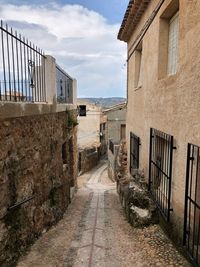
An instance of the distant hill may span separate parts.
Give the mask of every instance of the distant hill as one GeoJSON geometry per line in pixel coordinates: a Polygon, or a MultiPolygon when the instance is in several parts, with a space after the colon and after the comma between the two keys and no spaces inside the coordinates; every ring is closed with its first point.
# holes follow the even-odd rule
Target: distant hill
{"type": "Polygon", "coordinates": [[[78,100],[81,100],[92,103],[93,104],[95,104],[102,107],[104,109],[108,108],[112,106],[126,101],[126,98],[118,97],[112,97],[108,98],[78,98],[78,100]]]}

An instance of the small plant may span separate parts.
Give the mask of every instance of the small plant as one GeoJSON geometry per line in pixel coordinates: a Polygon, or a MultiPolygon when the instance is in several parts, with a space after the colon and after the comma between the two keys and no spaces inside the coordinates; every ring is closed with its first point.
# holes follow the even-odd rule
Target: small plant
{"type": "Polygon", "coordinates": [[[72,112],[69,112],[68,121],[68,127],[74,127],[78,125],[77,118],[72,112]]]}

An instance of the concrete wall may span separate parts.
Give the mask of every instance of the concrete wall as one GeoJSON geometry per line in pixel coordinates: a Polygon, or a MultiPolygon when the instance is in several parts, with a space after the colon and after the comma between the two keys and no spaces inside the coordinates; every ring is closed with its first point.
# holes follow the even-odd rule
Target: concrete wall
{"type": "MultiPolygon", "coordinates": [[[[179,1],[180,6],[179,13],[180,18],[179,41],[178,69],[177,74],[172,76],[160,75],[162,65],[166,65],[166,60],[162,54],[162,50],[164,39],[162,38],[163,30],[161,26],[162,21],[160,18],[171,2],[171,0],[166,0],[158,14],[143,39],[143,81],[141,87],[135,89],[135,84],[134,80],[135,74],[135,64],[136,56],[134,53],[128,63],[128,98],[127,121],[127,136],[128,160],[130,157],[130,151],[129,136],[131,131],[141,138],[140,155],[140,168],[144,169],[147,180],[148,178],[149,146],[149,136],[150,126],[174,136],[177,149],[174,151],[173,170],[172,193],[172,204],[173,208],[172,217],[172,221],[176,227],[180,237],[182,237],[182,232],[184,208],[185,181],[186,173],[187,142],[190,142],[200,146],[200,123],[199,119],[200,109],[200,92],[199,87],[200,77],[199,73],[200,65],[200,58],[199,54],[200,48],[200,19],[200,1],[196,0],[192,1],[183,0],[179,1]]],[[[146,11],[128,43],[128,50],[130,48],[145,22],[146,22],[158,2],[159,1],[151,1],[146,11]]]]}

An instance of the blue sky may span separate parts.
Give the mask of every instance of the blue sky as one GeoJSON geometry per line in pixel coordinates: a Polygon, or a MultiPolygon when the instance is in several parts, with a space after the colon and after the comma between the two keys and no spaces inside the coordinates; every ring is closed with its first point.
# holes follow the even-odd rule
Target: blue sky
{"type": "Polygon", "coordinates": [[[125,96],[126,88],[126,67],[124,66],[126,62],[126,44],[117,40],[117,34],[125,11],[128,4],[128,0],[82,0],[71,0],[43,1],[34,0],[32,1],[0,0],[0,18],[4,20],[37,45],[44,50],[46,54],[50,54],[54,56],[57,62],[61,67],[78,81],[78,97],[97,97],[120,96],[125,96]]]}

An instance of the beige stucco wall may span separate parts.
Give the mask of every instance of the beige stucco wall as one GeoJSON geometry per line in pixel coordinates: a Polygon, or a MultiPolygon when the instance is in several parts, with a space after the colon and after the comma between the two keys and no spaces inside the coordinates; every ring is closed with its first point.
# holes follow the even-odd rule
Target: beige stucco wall
{"type": "Polygon", "coordinates": [[[101,108],[95,105],[88,103],[80,101],[78,101],[78,105],[86,105],[86,109],[87,111],[86,116],[79,116],[78,119],[78,144],[79,148],[83,148],[87,147],[96,146],[98,147],[100,144],[100,124],[101,112],[101,108]]]}
{"type": "MultiPolygon", "coordinates": [[[[180,235],[182,235],[181,226],[183,223],[185,186],[186,168],[187,146],[189,142],[200,146],[200,53],[199,55],[200,48],[200,0],[195,0],[191,1],[185,0],[180,0],[179,14],[180,18],[179,41],[179,47],[178,70],[176,75],[170,76],[166,76],[161,79],[158,78],[159,68],[166,62],[159,62],[159,37],[160,17],[163,12],[171,1],[167,0],[162,7],[143,39],[143,57],[144,61],[143,78],[143,84],[141,88],[135,88],[134,84],[135,68],[135,55],[133,54],[128,64],[128,97],[127,120],[127,137],[128,147],[130,147],[129,140],[129,136],[131,131],[141,138],[140,157],[140,168],[145,170],[146,179],[148,179],[149,141],[150,126],[174,136],[177,149],[174,151],[173,170],[172,195],[172,205],[174,210],[172,213],[172,220],[178,227],[180,235]]],[[[130,48],[137,35],[155,7],[159,0],[151,2],[127,45],[130,48]]],[[[128,150],[128,160],[130,156],[130,151],[128,150]]]]}
{"type": "Polygon", "coordinates": [[[112,139],[113,141],[114,142],[119,143],[120,139],[121,127],[121,125],[125,125],[126,123],[126,108],[121,108],[123,109],[112,110],[105,112],[105,115],[107,115],[107,123],[108,139],[112,139]]]}

